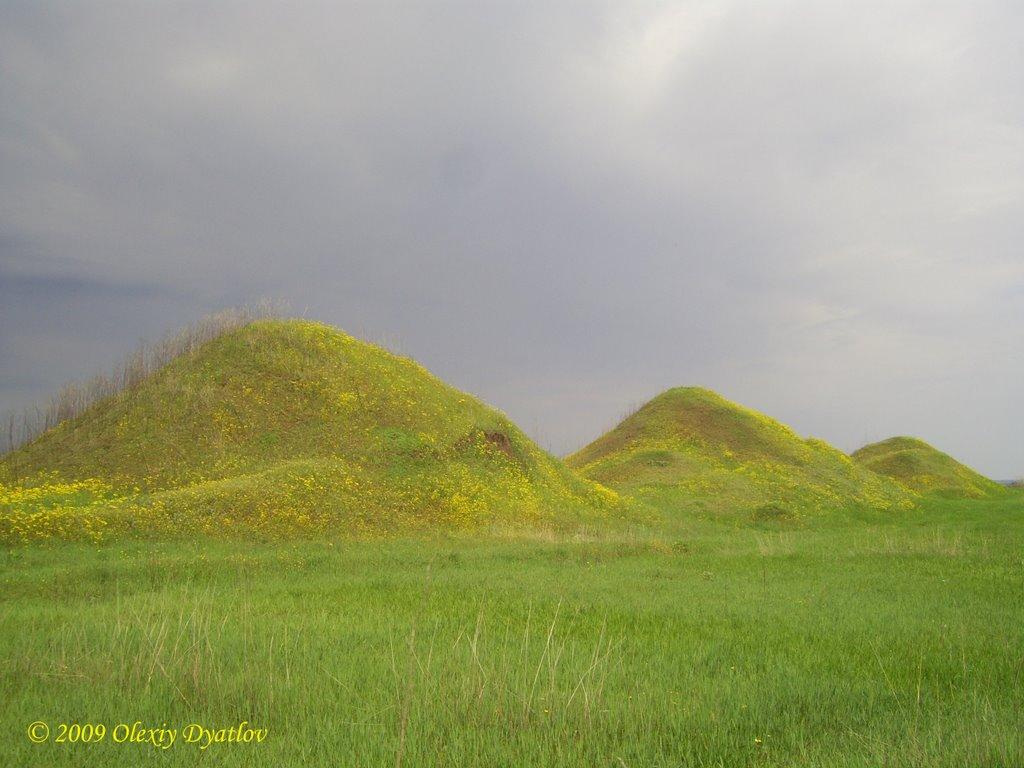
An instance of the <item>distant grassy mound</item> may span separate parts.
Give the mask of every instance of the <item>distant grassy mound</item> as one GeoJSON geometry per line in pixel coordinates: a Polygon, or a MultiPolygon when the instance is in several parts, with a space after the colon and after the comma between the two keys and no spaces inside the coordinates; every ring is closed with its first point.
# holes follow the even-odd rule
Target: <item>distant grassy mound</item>
{"type": "Polygon", "coordinates": [[[992,498],[1005,495],[1006,489],[998,483],[989,479],[921,440],[911,437],[895,437],[865,446],[852,454],[854,460],[872,471],[890,478],[915,492],[953,498],[972,499],[992,498]]]}
{"type": "Polygon", "coordinates": [[[675,388],[658,395],[610,431],[566,460],[588,478],[670,510],[685,509],[720,514],[741,514],[763,522],[782,520],[822,511],[864,507],[888,510],[912,507],[912,495],[889,480],[863,469],[842,453],[820,440],[804,439],[780,423],[702,388],[675,388]]]}
{"type": "Polygon", "coordinates": [[[463,528],[496,523],[572,520],[606,513],[621,506],[614,493],[583,480],[538,447],[501,414],[438,380],[417,364],[319,323],[262,319],[230,331],[175,359],[130,389],[107,398],[0,460],[0,540],[21,541],[52,537],[99,538],[121,534],[243,534],[275,536],[299,533],[368,533],[410,530],[431,526],[463,528]]]}

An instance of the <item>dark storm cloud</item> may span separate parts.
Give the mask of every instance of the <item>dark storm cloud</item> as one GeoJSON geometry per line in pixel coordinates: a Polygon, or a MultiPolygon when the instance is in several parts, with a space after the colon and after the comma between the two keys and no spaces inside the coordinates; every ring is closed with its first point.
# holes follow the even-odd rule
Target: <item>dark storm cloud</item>
{"type": "Polygon", "coordinates": [[[917,433],[995,475],[1024,474],[1020,392],[1024,386],[1024,108],[1023,13],[1012,3],[915,3],[301,4],[252,3],[6,4],[0,9],[0,282],[2,297],[0,400],[16,404],[107,365],[134,342],[223,305],[270,296],[285,298],[294,310],[389,344],[503,409],[556,451],[574,448],[612,423],[626,408],[673,384],[702,383],[847,448],[893,433],[917,433]]]}

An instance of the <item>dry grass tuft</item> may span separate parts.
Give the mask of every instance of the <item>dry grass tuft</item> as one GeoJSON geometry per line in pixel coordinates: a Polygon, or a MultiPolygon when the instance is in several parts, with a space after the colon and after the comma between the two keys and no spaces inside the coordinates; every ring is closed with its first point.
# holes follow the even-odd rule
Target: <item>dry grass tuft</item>
{"type": "Polygon", "coordinates": [[[282,307],[278,303],[266,301],[253,305],[224,310],[208,316],[178,332],[170,334],[153,343],[143,343],[123,360],[110,375],[98,375],[84,383],[68,383],[46,402],[18,413],[13,411],[4,415],[2,420],[3,430],[0,436],[0,455],[13,451],[64,421],[77,417],[97,403],[120,393],[134,389],[143,381],[178,357],[189,354],[210,341],[256,320],[280,316],[282,307]]]}

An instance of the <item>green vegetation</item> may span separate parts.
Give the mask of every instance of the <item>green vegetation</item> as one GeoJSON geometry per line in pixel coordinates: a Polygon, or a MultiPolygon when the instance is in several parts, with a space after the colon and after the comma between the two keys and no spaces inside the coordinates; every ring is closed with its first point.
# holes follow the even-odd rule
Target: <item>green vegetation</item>
{"type": "Polygon", "coordinates": [[[125,535],[141,536],[242,535],[259,538],[300,535],[397,533],[429,527],[466,528],[497,524],[574,525],[583,520],[619,515],[627,508],[613,493],[577,477],[556,459],[542,451],[503,415],[441,382],[417,364],[319,323],[264,319],[227,332],[187,354],[180,355],[136,386],[105,399],[0,460],[0,541],[29,541],[55,537],[97,540],[125,535]]]}
{"type": "Polygon", "coordinates": [[[852,454],[853,459],[863,466],[881,475],[889,477],[909,489],[922,494],[932,494],[953,498],[985,498],[998,497],[1006,493],[1006,487],[985,477],[921,440],[910,437],[895,437],[865,446],[852,454]]]}
{"type": "Polygon", "coordinates": [[[1012,766],[1024,765],[1024,601],[1024,493],[997,502],[929,500],[914,512],[870,521],[814,520],[794,531],[691,519],[656,531],[542,538],[446,537],[348,542],[135,542],[7,548],[0,556],[1,731],[6,764],[18,766],[244,766],[686,766],[830,768],[1012,766]],[[25,728],[36,720],[62,722],[228,727],[244,719],[269,732],[261,744],[177,745],[167,751],[132,744],[31,744],[25,728]]]}
{"type": "Polygon", "coordinates": [[[188,335],[134,367],[139,381],[121,388],[117,380],[53,406],[45,419],[72,414],[0,461],[0,688],[5,761],[15,766],[252,766],[451,766],[860,768],[1024,765],[1024,559],[1024,492],[991,492],[979,477],[935,451],[923,457],[938,482],[920,483],[918,470],[890,477],[871,471],[884,456],[859,452],[858,461],[703,389],[670,389],[569,460],[589,481],[538,448],[504,416],[439,381],[416,364],[323,325],[294,321],[231,322],[200,345],[188,335]],[[190,723],[223,734],[243,721],[266,735],[257,743],[184,743],[190,723]],[[177,734],[166,751],[145,743],[115,743],[135,725],[177,734]],[[62,724],[92,725],[89,743],[58,743],[62,724]],[[950,498],[948,477],[981,492],[950,498]],[[28,738],[37,720],[50,729],[42,744],[28,738]]]}
{"type": "Polygon", "coordinates": [[[867,471],[821,440],[804,439],[775,420],[731,402],[713,392],[698,388],[675,388],[655,397],[609,432],[567,459],[567,463],[589,478],[628,495],[643,499],[668,512],[746,518],[759,522],[793,521],[813,515],[871,509],[902,513],[913,507],[913,495],[888,479],[867,471]]]}

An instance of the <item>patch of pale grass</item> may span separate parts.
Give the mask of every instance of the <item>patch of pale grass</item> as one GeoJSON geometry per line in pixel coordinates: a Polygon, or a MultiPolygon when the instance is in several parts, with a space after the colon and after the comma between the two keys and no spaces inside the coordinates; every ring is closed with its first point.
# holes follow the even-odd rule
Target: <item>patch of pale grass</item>
{"type": "Polygon", "coordinates": [[[795,544],[791,535],[784,533],[769,533],[765,534],[756,534],[755,537],[756,546],[760,555],[765,557],[786,556],[793,554],[795,551],[795,544]]]}
{"type": "Polygon", "coordinates": [[[984,538],[973,540],[969,545],[962,532],[943,531],[940,527],[926,532],[886,531],[871,540],[862,542],[855,550],[855,554],[872,554],[896,557],[905,556],[932,556],[948,558],[959,558],[969,554],[986,555],[990,543],[984,538]]]}

